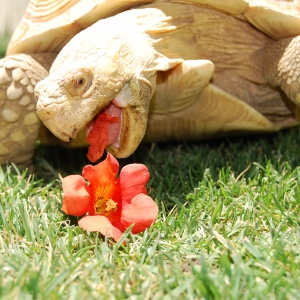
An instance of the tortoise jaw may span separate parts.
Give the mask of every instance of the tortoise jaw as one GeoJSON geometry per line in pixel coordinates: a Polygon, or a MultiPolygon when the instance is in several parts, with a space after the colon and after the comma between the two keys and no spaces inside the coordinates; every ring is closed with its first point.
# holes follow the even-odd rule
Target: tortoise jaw
{"type": "Polygon", "coordinates": [[[101,158],[105,149],[116,157],[119,158],[124,158],[130,156],[136,149],[144,136],[145,126],[147,121],[140,123],[140,117],[137,110],[136,112],[132,107],[120,107],[114,99],[109,105],[98,113],[92,122],[88,123],[86,127],[87,129],[87,141],[90,145],[88,152],[88,157],[90,161],[94,162],[101,158]]]}
{"type": "Polygon", "coordinates": [[[138,111],[134,112],[133,113],[132,108],[128,107],[122,109],[120,130],[118,140],[114,143],[111,144],[106,147],[106,150],[118,158],[125,158],[132,154],[136,149],[140,143],[144,136],[146,128],[147,120],[147,116],[144,122],[140,122],[142,118],[139,115],[138,111]]]}

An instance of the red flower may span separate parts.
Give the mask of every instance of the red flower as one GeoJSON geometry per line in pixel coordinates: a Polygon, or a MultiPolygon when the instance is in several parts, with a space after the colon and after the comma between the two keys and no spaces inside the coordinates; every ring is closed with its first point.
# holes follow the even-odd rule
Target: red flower
{"type": "Polygon", "coordinates": [[[110,236],[118,241],[122,234],[129,226],[133,224],[132,233],[139,233],[151,226],[157,217],[158,212],[158,208],[155,202],[147,195],[146,184],[148,182],[150,175],[146,166],[139,164],[131,164],[126,166],[122,169],[118,178],[116,176],[119,170],[119,165],[116,159],[109,153],[106,159],[95,166],[89,165],[85,166],[82,172],[82,176],[78,175],[72,175],[65,177],[62,181],[62,185],[64,193],[62,209],[65,213],[75,216],[85,216],[79,220],[79,226],[84,229],[90,231],[98,231],[107,236],[110,236]],[[87,185],[85,179],[89,181],[87,185]]]}

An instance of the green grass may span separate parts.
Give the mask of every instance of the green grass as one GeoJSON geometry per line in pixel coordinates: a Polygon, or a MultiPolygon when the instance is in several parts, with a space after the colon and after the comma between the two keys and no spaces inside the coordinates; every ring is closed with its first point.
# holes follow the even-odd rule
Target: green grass
{"type": "Polygon", "coordinates": [[[126,246],[94,233],[88,233],[77,226],[77,218],[67,216],[61,210],[62,189],[58,175],[80,174],[82,167],[88,163],[84,150],[71,151],[55,147],[36,146],[34,176],[21,172],[13,166],[8,166],[0,170],[0,299],[165,299],[299,299],[300,277],[300,230],[299,226],[300,194],[300,160],[299,155],[300,129],[295,128],[271,136],[224,139],[218,141],[191,143],[174,143],[140,146],[134,155],[125,160],[120,160],[121,165],[136,162],[147,164],[151,177],[148,187],[149,193],[159,205],[160,213],[156,223],[150,229],[139,235],[132,235],[129,231],[124,234],[128,241],[126,246]]]}
{"type": "Polygon", "coordinates": [[[148,190],[160,207],[159,217],[154,226],[142,234],[133,235],[129,232],[125,234],[129,242],[126,247],[109,239],[104,239],[98,234],[85,232],[77,226],[77,219],[66,216],[61,210],[61,187],[57,172],[64,175],[81,171],[81,165],[86,163],[84,150],[71,152],[57,148],[37,147],[35,163],[35,176],[29,176],[10,166],[0,173],[0,192],[1,196],[0,217],[0,299],[202,299],[297,299],[300,282],[300,258],[299,211],[300,197],[299,190],[300,174],[297,142],[299,138],[300,130],[295,129],[267,137],[222,140],[209,143],[174,143],[151,146],[144,145],[130,158],[119,163],[141,162],[149,167],[151,175],[148,190]],[[47,156],[52,153],[52,160],[47,156]]]}
{"type": "Polygon", "coordinates": [[[8,43],[10,38],[9,36],[4,36],[6,37],[0,37],[0,58],[4,56],[6,52],[6,47],[8,43]]]}

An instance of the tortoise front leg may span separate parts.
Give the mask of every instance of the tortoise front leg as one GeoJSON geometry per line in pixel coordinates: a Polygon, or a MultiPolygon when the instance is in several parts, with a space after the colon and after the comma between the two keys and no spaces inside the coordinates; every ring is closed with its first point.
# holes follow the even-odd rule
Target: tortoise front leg
{"type": "Polygon", "coordinates": [[[0,60],[0,129],[0,165],[12,162],[24,166],[28,166],[32,161],[33,154],[36,141],[41,123],[36,114],[36,100],[34,96],[34,88],[37,83],[48,75],[48,71],[29,55],[20,54],[6,57],[0,60]]]}
{"type": "Polygon", "coordinates": [[[156,142],[172,140],[200,140],[215,137],[226,136],[246,132],[271,132],[276,130],[273,124],[257,111],[241,100],[233,96],[218,88],[209,82],[213,74],[214,69],[212,62],[205,60],[191,60],[183,62],[167,72],[161,72],[157,77],[157,88],[151,101],[147,129],[144,142],[156,142]]]}

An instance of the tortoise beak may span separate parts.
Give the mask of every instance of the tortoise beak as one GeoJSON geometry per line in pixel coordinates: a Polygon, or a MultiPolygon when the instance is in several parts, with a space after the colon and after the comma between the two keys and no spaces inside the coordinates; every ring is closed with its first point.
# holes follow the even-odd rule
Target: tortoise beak
{"type": "MultiPolygon", "coordinates": [[[[70,142],[70,139],[76,138],[77,133],[81,130],[78,126],[70,126],[70,124],[69,119],[60,117],[61,115],[60,113],[56,113],[55,105],[49,105],[45,107],[41,106],[38,101],[37,108],[37,113],[40,119],[41,119],[43,123],[56,137],[65,142],[70,142]]],[[[60,106],[60,110],[62,109],[60,106]]]]}

